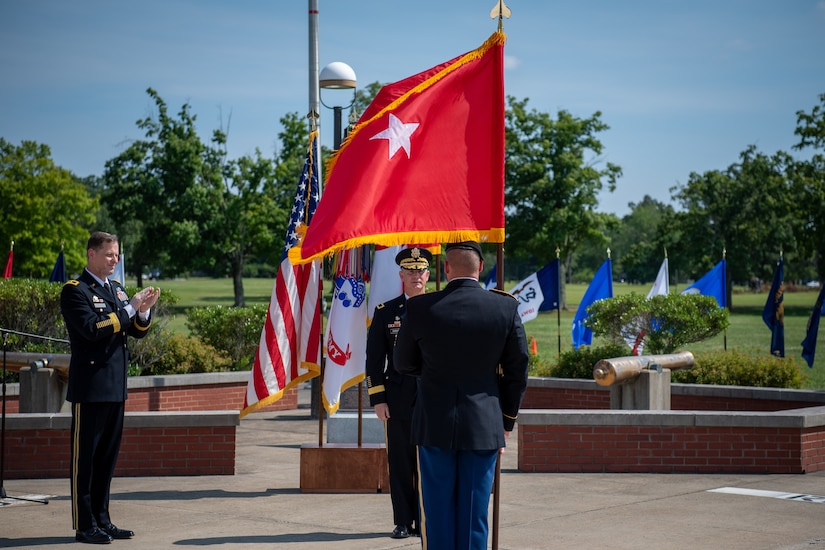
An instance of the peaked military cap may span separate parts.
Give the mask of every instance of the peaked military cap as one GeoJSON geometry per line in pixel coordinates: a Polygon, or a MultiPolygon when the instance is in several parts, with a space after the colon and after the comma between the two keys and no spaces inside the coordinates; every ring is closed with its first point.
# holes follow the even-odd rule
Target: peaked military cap
{"type": "Polygon", "coordinates": [[[409,247],[401,250],[395,257],[395,261],[402,269],[411,270],[421,270],[428,269],[432,256],[431,252],[425,248],[413,247],[409,247]]]}

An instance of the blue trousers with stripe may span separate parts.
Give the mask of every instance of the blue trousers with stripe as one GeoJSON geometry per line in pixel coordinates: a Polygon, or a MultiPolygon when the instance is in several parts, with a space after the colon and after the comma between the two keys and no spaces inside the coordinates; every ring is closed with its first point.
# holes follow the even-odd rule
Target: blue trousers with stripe
{"type": "Polygon", "coordinates": [[[422,546],[424,550],[486,550],[488,535],[488,508],[494,477],[498,450],[452,450],[419,445],[418,452],[420,493],[422,546]]]}

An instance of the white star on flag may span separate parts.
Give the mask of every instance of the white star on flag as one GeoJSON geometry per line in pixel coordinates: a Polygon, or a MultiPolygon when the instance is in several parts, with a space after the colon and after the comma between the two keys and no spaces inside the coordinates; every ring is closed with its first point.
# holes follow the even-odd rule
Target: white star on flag
{"type": "Polygon", "coordinates": [[[392,159],[395,154],[400,148],[404,149],[409,160],[410,156],[410,137],[415,132],[419,125],[418,123],[405,123],[391,113],[389,115],[389,127],[370,138],[370,140],[379,139],[385,139],[389,140],[389,149],[388,160],[392,159]]]}

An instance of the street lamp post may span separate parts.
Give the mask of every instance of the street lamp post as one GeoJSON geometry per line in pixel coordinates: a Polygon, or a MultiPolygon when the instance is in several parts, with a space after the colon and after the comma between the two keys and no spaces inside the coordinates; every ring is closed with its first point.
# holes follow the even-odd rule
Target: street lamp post
{"type": "Polygon", "coordinates": [[[346,89],[353,89],[353,94],[352,101],[346,106],[335,106],[331,107],[325,104],[321,98],[321,103],[326,107],[333,110],[334,116],[334,149],[339,150],[343,138],[342,125],[342,110],[351,107],[355,101],[356,76],[353,69],[345,63],[337,61],[325,66],[321,71],[319,77],[319,85],[321,89],[335,89],[339,90],[346,89]]]}
{"type": "MultiPolygon", "coordinates": [[[[319,74],[319,88],[330,90],[353,90],[353,97],[348,106],[338,106],[330,107],[324,103],[319,90],[319,102],[329,109],[333,110],[334,116],[334,150],[339,150],[343,138],[342,125],[342,113],[343,109],[351,107],[355,101],[356,76],[354,70],[344,62],[332,62],[324,67],[319,74]]],[[[319,421],[323,423],[323,416],[320,412],[321,384],[317,377],[312,379],[311,398],[311,411],[319,411],[319,421]]],[[[323,430],[322,426],[319,430],[319,446],[323,446],[322,437],[323,430]]],[[[359,391],[362,385],[359,384],[359,391]]]]}

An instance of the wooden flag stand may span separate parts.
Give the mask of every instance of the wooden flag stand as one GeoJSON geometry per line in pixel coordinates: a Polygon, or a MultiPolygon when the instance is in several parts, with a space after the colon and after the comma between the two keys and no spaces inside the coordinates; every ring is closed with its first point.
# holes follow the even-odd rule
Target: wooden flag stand
{"type": "Polygon", "coordinates": [[[322,446],[312,444],[302,445],[300,467],[300,490],[304,493],[381,493],[389,490],[389,478],[386,448],[384,444],[364,444],[360,446],[353,443],[332,443],[322,446]]]}
{"type": "Polygon", "coordinates": [[[306,493],[381,493],[389,490],[389,476],[387,454],[385,443],[362,443],[362,382],[357,385],[358,397],[358,434],[356,443],[323,443],[323,420],[324,412],[319,399],[319,441],[315,444],[305,444],[301,446],[300,461],[300,491],[306,493]]]}

